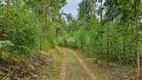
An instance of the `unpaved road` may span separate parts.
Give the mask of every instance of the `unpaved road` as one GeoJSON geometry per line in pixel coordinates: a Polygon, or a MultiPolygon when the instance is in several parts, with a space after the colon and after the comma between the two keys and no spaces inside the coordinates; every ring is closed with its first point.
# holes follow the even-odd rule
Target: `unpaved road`
{"type": "Polygon", "coordinates": [[[83,61],[75,52],[76,51],[69,50],[71,49],[63,48],[62,47],[63,54],[64,52],[64,57],[61,70],[60,75],[60,80],[100,80],[97,78],[98,77],[94,75],[91,71],[86,65],[83,61]]]}

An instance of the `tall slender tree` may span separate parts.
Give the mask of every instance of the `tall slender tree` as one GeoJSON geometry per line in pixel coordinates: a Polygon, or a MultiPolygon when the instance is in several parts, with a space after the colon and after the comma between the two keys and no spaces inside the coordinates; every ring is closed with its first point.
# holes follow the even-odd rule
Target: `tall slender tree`
{"type": "Polygon", "coordinates": [[[141,75],[140,62],[140,56],[139,43],[139,32],[138,19],[139,14],[138,10],[140,9],[138,9],[140,6],[141,1],[140,3],[141,0],[135,0],[134,3],[135,8],[134,6],[135,10],[135,14],[134,12],[135,16],[135,20],[136,24],[135,22],[136,28],[136,49],[137,61],[137,65],[138,71],[137,72],[138,76],[138,80],[141,80],[141,75]]]}
{"type": "MultiPolygon", "coordinates": [[[[10,5],[10,0],[7,0],[7,6],[6,19],[6,34],[8,32],[9,22],[9,17],[10,5]]],[[[8,35],[7,34],[6,39],[8,39],[8,35]]]]}

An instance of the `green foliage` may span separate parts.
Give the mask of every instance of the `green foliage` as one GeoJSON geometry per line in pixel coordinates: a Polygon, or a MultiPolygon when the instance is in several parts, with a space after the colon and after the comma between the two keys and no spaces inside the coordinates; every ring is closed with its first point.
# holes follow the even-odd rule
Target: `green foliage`
{"type": "MultiPolygon", "coordinates": [[[[33,49],[37,47],[37,43],[40,41],[38,41],[40,37],[39,36],[40,31],[40,27],[38,23],[34,23],[33,19],[34,17],[34,15],[30,14],[28,10],[29,9],[26,9],[23,5],[20,10],[18,9],[20,8],[16,7],[11,8],[11,9],[9,17],[10,18],[8,31],[8,35],[9,39],[14,45],[15,46],[11,48],[11,51],[15,53],[15,52],[18,53],[27,53],[31,51],[33,49]],[[13,16],[14,14],[14,18],[13,16]]],[[[36,20],[35,20],[36,22],[38,21],[36,20]]]]}
{"type": "Polygon", "coordinates": [[[66,38],[62,36],[58,36],[57,41],[58,41],[57,45],[62,46],[66,46],[65,42],[66,40],[66,38]]]}
{"type": "Polygon", "coordinates": [[[7,5],[6,1],[0,1],[0,41],[0,49],[4,51],[5,50],[11,53],[18,54],[23,54],[32,53],[33,50],[43,49],[46,50],[55,46],[56,44],[57,46],[56,39],[56,32],[58,24],[57,25],[59,19],[60,13],[60,9],[66,4],[66,0],[60,0],[56,1],[50,0],[35,0],[37,1],[29,0],[31,1],[23,0],[10,0],[10,4],[11,3],[9,11],[7,9],[7,5]]]}
{"type": "Polygon", "coordinates": [[[5,41],[0,41],[0,50],[7,48],[12,47],[14,46],[11,41],[7,41],[9,40],[5,41]]]}

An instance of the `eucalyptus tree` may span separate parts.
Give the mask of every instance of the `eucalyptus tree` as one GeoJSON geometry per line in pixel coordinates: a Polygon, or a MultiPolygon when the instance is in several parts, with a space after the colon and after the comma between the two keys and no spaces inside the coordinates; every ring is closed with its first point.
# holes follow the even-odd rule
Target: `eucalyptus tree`
{"type": "Polygon", "coordinates": [[[86,21],[91,18],[91,15],[94,14],[95,14],[95,10],[96,2],[95,0],[81,0],[83,1],[78,4],[79,5],[78,14],[78,19],[80,20],[85,19],[86,21]]]}
{"type": "Polygon", "coordinates": [[[6,0],[8,1],[0,1],[1,6],[2,5],[5,5],[6,7],[6,15],[4,21],[5,19],[4,23],[5,21],[5,30],[2,32],[0,32],[0,35],[5,35],[0,37],[3,37],[6,41],[8,38],[8,34],[7,36],[9,24],[9,17],[10,5],[10,0],[6,0]],[[6,4],[7,5],[4,4],[5,2],[6,4]]]}
{"type": "Polygon", "coordinates": [[[138,80],[141,80],[141,74],[140,61],[140,57],[139,44],[139,25],[138,27],[139,21],[138,23],[139,19],[138,21],[140,15],[141,15],[142,10],[142,6],[141,3],[142,5],[142,0],[135,0],[134,3],[134,13],[136,24],[135,23],[136,27],[136,48],[137,60],[138,74],[137,72],[138,76],[138,80]]]}
{"type": "MultiPolygon", "coordinates": [[[[140,80],[140,60],[139,45],[139,31],[138,27],[139,29],[138,24],[139,18],[142,10],[141,9],[141,3],[142,1],[140,0],[112,0],[114,1],[110,0],[106,0],[105,5],[105,6],[107,10],[106,14],[108,17],[109,18],[113,20],[113,19],[119,15],[121,15],[121,22],[125,22],[124,21],[128,23],[128,21],[135,21],[135,27],[136,25],[135,34],[135,42],[136,40],[135,47],[136,47],[135,51],[137,55],[137,62],[138,72],[137,70],[138,74],[137,72],[138,76],[138,80],[140,80]]],[[[125,46],[124,48],[124,53],[125,51],[125,46]]]]}
{"type": "MultiPolygon", "coordinates": [[[[109,27],[110,23],[109,25],[110,21],[112,21],[115,17],[116,19],[116,15],[117,17],[120,11],[119,10],[119,5],[117,4],[117,0],[106,0],[104,4],[104,7],[106,11],[105,15],[107,18],[107,24],[109,24],[105,27],[108,27],[108,31],[109,31],[109,27]]],[[[106,49],[107,53],[107,58],[108,56],[107,61],[109,64],[110,60],[110,53],[109,49],[110,51],[109,44],[110,44],[109,42],[110,38],[109,40],[109,34],[107,31],[106,35],[107,34],[106,42],[107,40],[106,44],[107,43],[106,49]]]]}
{"type": "Polygon", "coordinates": [[[4,35],[5,35],[5,34],[6,29],[5,31],[6,27],[5,25],[6,25],[5,12],[3,11],[6,11],[5,6],[2,2],[1,0],[0,2],[0,13],[1,11],[0,16],[0,39],[2,40],[6,39],[4,35]]]}
{"type": "Polygon", "coordinates": [[[8,14],[9,16],[10,6],[10,0],[7,0],[7,10],[6,19],[6,23],[7,21],[6,25],[7,31],[8,29],[9,22],[9,18],[8,14]]]}
{"type": "Polygon", "coordinates": [[[103,0],[97,0],[98,3],[99,1],[99,8],[98,13],[100,17],[100,23],[103,19],[103,0]]]}
{"type": "MultiPolygon", "coordinates": [[[[28,6],[30,6],[30,7],[35,14],[37,14],[37,16],[41,23],[41,38],[40,42],[41,41],[40,43],[42,43],[42,39],[44,40],[44,44],[45,42],[47,37],[50,37],[46,35],[48,30],[48,32],[51,31],[46,29],[49,29],[49,24],[53,25],[51,26],[54,27],[56,26],[56,22],[58,22],[55,20],[59,19],[60,13],[60,9],[66,4],[66,0],[56,0],[58,1],[54,0],[35,0],[37,1],[33,0],[29,0],[31,1],[27,1],[28,6]]],[[[52,39],[54,38],[50,38],[48,39],[52,39]]],[[[51,42],[53,45],[55,44],[51,42]]],[[[55,29],[53,28],[52,28],[53,30],[55,29]]],[[[54,40],[49,40],[52,41],[54,40]]]]}
{"type": "Polygon", "coordinates": [[[103,27],[102,23],[103,17],[103,0],[95,0],[99,3],[98,14],[100,17],[99,16],[100,22],[100,29],[99,34],[100,32],[100,39],[99,37],[100,43],[100,50],[101,48],[100,54],[104,53],[103,52],[103,44],[102,40],[103,36],[102,38],[103,27]]]}
{"type": "Polygon", "coordinates": [[[66,0],[0,0],[0,4],[1,8],[0,9],[1,13],[0,17],[0,21],[3,21],[1,22],[0,23],[0,40],[6,40],[5,36],[9,35],[8,36],[9,41],[11,41],[14,46],[8,51],[12,51],[14,53],[30,53],[28,52],[40,46],[40,48],[44,48],[44,50],[47,46],[48,48],[53,46],[56,45],[56,32],[59,22],[58,24],[58,20],[60,20],[61,12],[60,14],[60,9],[66,4],[66,0]],[[10,30],[5,30],[8,28],[10,30]],[[43,44],[44,43],[46,44],[43,44]],[[41,44],[43,45],[40,45],[41,44]]]}

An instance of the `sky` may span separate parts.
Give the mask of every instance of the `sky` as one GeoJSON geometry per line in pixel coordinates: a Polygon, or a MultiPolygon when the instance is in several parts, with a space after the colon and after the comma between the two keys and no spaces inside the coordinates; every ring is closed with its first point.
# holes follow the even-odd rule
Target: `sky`
{"type": "Polygon", "coordinates": [[[79,2],[83,1],[81,0],[67,0],[67,5],[66,5],[60,10],[66,13],[70,13],[74,16],[73,17],[77,18],[78,12],[77,10],[79,2]]]}

